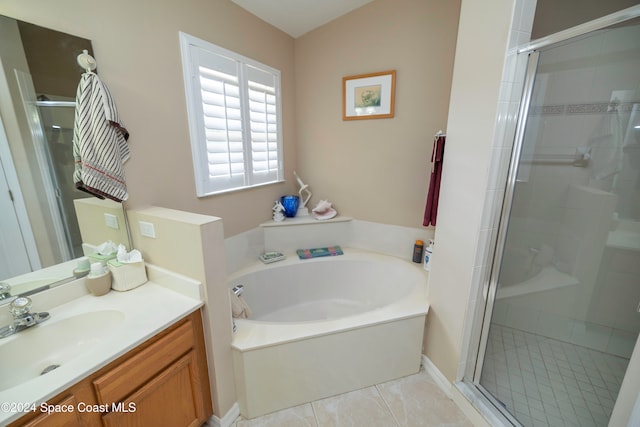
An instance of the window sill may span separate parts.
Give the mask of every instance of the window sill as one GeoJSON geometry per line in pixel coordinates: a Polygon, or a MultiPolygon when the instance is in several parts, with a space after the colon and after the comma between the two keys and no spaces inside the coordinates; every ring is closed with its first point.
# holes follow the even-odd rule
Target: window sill
{"type": "Polygon", "coordinates": [[[196,194],[197,198],[205,198],[215,196],[228,195],[228,194],[240,192],[249,190],[253,190],[272,185],[279,184],[286,182],[284,179],[280,179],[280,180],[263,183],[250,186],[240,187],[235,188],[226,190],[222,190],[210,193],[196,194]]]}

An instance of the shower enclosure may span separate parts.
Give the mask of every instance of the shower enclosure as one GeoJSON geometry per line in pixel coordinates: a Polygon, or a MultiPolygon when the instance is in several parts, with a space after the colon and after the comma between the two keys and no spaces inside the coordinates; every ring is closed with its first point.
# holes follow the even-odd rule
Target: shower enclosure
{"type": "Polygon", "coordinates": [[[36,103],[41,121],[40,126],[44,133],[43,146],[43,159],[46,166],[42,171],[48,171],[49,182],[55,195],[55,208],[63,231],[60,235],[60,240],[64,240],[65,249],[63,252],[65,261],[82,255],[82,241],[74,207],[73,200],[77,198],[83,198],[88,197],[75,189],[73,178],[75,163],[73,155],[73,133],[75,114],[75,99],[51,100],[42,95],[36,103]]]}
{"type": "Polygon", "coordinates": [[[554,43],[548,42],[529,52],[529,64],[499,235],[489,294],[494,296],[487,307],[474,383],[513,423],[528,426],[607,426],[640,329],[640,247],[640,20],[635,18],[554,43]]]}

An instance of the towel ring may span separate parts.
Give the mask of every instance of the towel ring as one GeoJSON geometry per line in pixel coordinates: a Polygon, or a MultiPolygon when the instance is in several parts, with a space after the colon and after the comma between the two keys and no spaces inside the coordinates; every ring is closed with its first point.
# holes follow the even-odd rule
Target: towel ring
{"type": "Polygon", "coordinates": [[[88,72],[90,72],[96,69],[96,61],[88,52],[85,48],[82,53],[77,56],[77,62],[80,67],[84,69],[88,72]]]}

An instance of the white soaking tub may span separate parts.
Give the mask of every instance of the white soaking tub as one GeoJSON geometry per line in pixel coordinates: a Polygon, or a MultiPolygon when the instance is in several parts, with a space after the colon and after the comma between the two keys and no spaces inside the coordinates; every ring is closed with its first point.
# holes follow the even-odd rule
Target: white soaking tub
{"type": "Polygon", "coordinates": [[[387,381],[418,372],[420,367],[424,326],[429,306],[426,288],[427,274],[420,265],[393,257],[356,249],[344,248],[345,255],[300,261],[295,254],[289,254],[285,261],[264,265],[259,262],[229,277],[229,287],[244,285],[243,296],[253,312],[250,319],[235,319],[236,329],[232,342],[234,366],[240,411],[243,416],[251,418],[292,406],[387,381]]]}

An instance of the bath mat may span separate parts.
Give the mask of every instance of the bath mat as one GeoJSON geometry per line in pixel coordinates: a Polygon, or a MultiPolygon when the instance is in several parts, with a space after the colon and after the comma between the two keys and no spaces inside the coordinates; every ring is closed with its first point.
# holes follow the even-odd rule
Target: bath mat
{"type": "Polygon", "coordinates": [[[312,258],[330,256],[343,255],[343,252],[340,246],[332,246],[330,247],[321,248],[305,249],[300,249],[296,251],[296,252],[300,259],[308,259],[312,258]]]}

